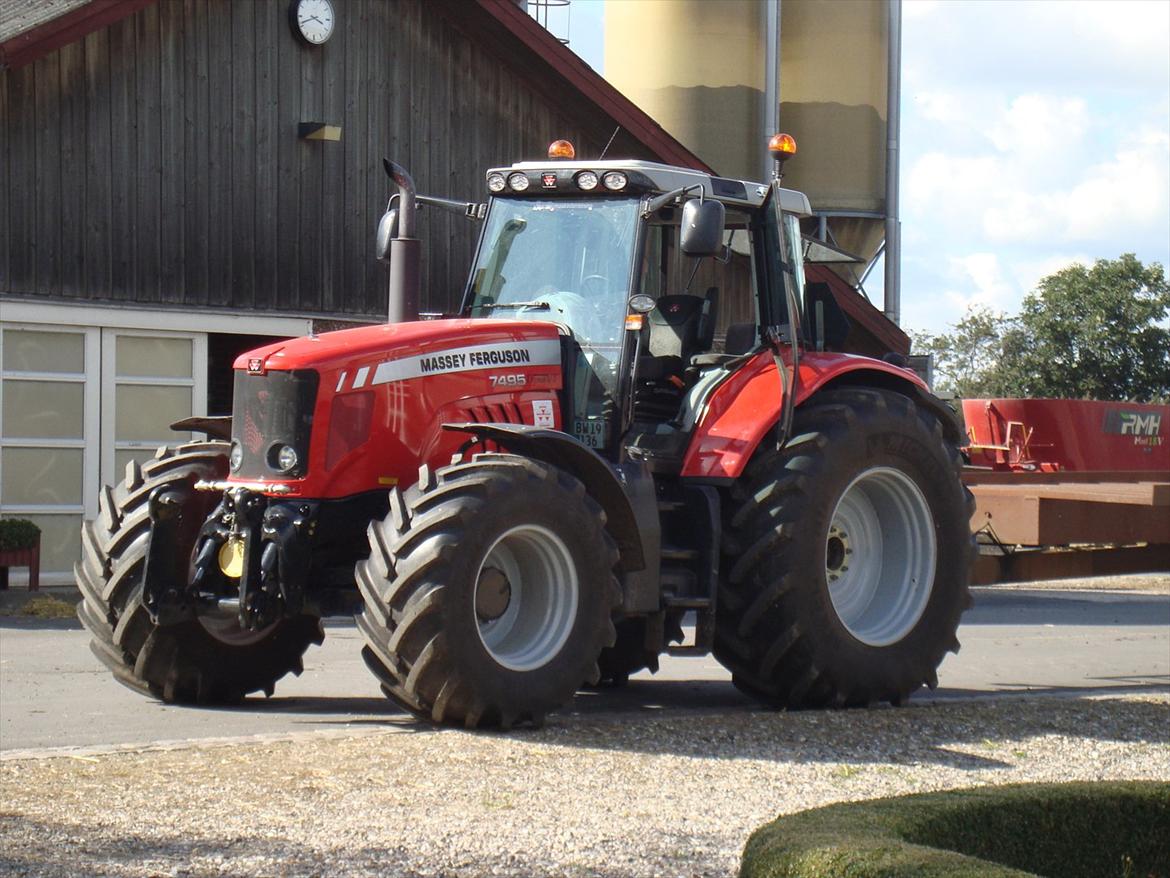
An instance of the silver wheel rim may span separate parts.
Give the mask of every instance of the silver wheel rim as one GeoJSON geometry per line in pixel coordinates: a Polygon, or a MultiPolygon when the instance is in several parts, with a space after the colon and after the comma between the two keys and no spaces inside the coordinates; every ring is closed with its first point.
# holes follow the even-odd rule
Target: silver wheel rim
{"type": "Polygon", "coordinates": [[[831,602],[839,619],[853,637],[870,646],[886,646],[899,641],[911,631],[922,616],[931,595],[936,565],[936,541],[930,508],[921,490],[906,474],[893,468],[879,467],[864,471],[845,489],[833,513],[825,548],[825,569],[831,602]]]}
{"type": "Polygon", "coordinates": [[[559,654],[570,634],[576,617],[579,598],[579,581],[571,553],[563,540],[549,529],[535,525],[523,525],[509,529],[494,542],[477,571],[475,592],[472,599],[480,638],[491,657],[502,666],[515,671],[530,671],[545,665],[559,654]],[[506,584],[507,598],[501,598],[498,594],[501,574],[506,584]],[[493,588],[493,595],[481,595],[481,588],[493,588]],[[499,614],[483,612],[485,607],[500,610],[499,614]]]}

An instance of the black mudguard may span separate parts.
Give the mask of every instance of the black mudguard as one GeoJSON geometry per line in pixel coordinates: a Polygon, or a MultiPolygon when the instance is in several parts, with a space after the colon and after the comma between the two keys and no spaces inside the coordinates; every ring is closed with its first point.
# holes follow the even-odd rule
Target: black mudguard
{"type": "Polygon", "coordinates": [[[646,486],[633,483],[643,481],[627,467],[614,467],[594,451],[564,432],[522,424],[500,423],[471,423],[467,424],[444,424],[442,429],[466,433],[495,442],[512,452],[551,464],[571,473],[581,480],[589,493],[603,508],[607,517],[607,528],[618,544],[621,555],[620,568],[624,571],[644,570],[650,561],[657,568],[658,532],[658,512],[652,484],[647,474],[646,486]],[[652,531],[654,546],[644,546],[644,531],[652,531]],[[649,492],[638,488],[650,487],[649,492]]]}

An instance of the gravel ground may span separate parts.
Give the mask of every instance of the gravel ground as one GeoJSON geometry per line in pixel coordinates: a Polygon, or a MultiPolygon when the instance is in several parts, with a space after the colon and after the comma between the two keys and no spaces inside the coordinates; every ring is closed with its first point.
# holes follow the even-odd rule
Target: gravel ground
{"type": "Polygon", "coordinates": [[[435,730],[404,721],[396,730],[303,734],[290,739],[0,759],[0,874],[45,876],[250,875],[328,876],[389,875],[727,876],[735,873],[747,835],[775,815],[839,801],[929,790],[1026,781],[1170,778],[1170,695],[1097,698],[1025,698],[943,703],[923,699],[909,708],[839,712],[692,714],[607,721],[556,716],[543,730],[497,735],[435,730]]]}
{"type": "Polygon", "coordinates": [[[1074,579],[1061,579],[996,585],[991,587],[998,589],[1009,589],[1028,590],[1033,589],[1052,590],[1103,591],[1123,591],[1162,594],[1170,594],[1170,573],[1135,574],[1074,579]]]}

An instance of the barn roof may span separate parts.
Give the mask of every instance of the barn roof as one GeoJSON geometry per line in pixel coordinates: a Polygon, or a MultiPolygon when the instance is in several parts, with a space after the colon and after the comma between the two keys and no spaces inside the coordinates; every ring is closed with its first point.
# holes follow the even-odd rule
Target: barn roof
{"type": "Polygon", "coordinates": [[[134,13],[158,0],[0,0],[0,70],[24,66],[53,51],[134,13]]]}

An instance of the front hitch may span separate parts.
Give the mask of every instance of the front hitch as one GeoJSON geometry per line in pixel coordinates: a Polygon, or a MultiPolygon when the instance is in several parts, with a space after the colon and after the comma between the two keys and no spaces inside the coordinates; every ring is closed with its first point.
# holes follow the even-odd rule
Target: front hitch
{"type": "Polygon", "coordinates": [[[229,487],[212,513],[203,522],[192,511],[193,492],[202,486],[182,485],[155,491],[148,502],[151,525],[144,576],[144,603],[156,624],[169,626],[192,618],[200,611],[235,613],[241,629],[255,632],[303,611],[311,557],[310,544],[316,528],[317,503],[278,501],[243,486],[229,487]],[[182,547],[195,545],[194,560],[188,567],[189,556],[182,547]]]}

